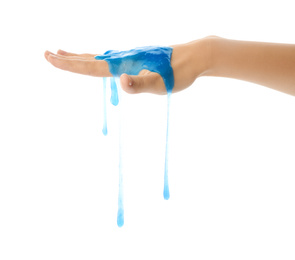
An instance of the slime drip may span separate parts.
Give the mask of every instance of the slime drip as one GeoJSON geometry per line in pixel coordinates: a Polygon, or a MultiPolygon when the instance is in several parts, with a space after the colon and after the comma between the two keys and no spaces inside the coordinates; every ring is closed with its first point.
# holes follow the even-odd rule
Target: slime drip
{"type": "Polygon", "coordinates": [[[167,122],[166,137],[166,141],[165,158],[165,164],[164,181],[164,186],[163,195],[165,200],[167,200],[171,197],[170,196],[168,181],[168,151],[169,151],[168,147],[169,141],[168,143],[169,135],[169,122],[170,102],[171,97],[170,99],[171,92],[168,92],[167,95],[167,122]]]}
{"type": "MultiPolygon", "coordinates": [[[[172,90],[174,86],[174,79],[173,70],[171,66],[171,57],[173,49],[170,47],[161,47],[150,46],[146,47],[141,47],[126,51],[118,51],[110,50],[101,55],[95,56],[95,60],[105,60],[108,64],[109,70],[114,77],[118,77],[124,73],[131,75],[137,75],[144,69],[160,74],[164,82],[167,92],[167,121],[166,142],[165,161],[164,184],[164,188],[163,195],[165,200],[168,200],[170,196],[168,181],[168,154],[169,120],[170,101],[172,90]]],[[[118,205],[117,224],[120,228],[124,223],[123,190],[121,162],[121,138],[119,135],[119,188],[118,205]]],[[[117,106],[119,102],[118,92],[115,78],[111,78],[111,103],[115,106],[117,106]]],[[[104,78],[104,122],[103,133],[107,135],[105,96],[105,88],[106,78],[104,78]]]]}
{"type": "Polygon", "coordinates": [[[103,106],[104,116],[103,127],[102,131],[105,136],[106,136],[108,132],[107,129],[107,119],[106,104],[106,82],[107,78],[103,78],[103,106]]]}
{"type": "MultiPolygon", "coordinates": [[[[122,120],[121,110],[119,110],[119,184],[118,203],[117,222],[118,227],[122,227],[124,224],[124,214],[123,195],[123,184],[122,165],[122,147],[121,128],[121,118],[122,120]]],[[[121,91],[119,87],[119,92],[121,95],[121,91]]],[[[118,97],[118,89],[116,92],[118,97]]]]}
{"type": "Polygon", "coordinates": [[[117,87],[116,83],[114,78],[111,78],[111,103],[115,106],[117,106],[119,102],[117,87]]]}

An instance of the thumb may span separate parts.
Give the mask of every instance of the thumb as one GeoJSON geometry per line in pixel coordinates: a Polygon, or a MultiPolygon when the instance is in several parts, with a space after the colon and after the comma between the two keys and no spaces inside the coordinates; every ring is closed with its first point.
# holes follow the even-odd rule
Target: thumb
{"type": "Polygon", "coordinates": [[[121,75],[120,80],[121,86],[123,90],[130,94],[143,93],[166,94],[166,91],[164,83],[162,78],[159,74],[155,73],[151,73],[147,75],[137,75],[139,76],[128,75],[124,73],[124,74],[121,75]],[[163,92],[165,93],[160,93],[163,92]]]}
{"type": "Polygon", "coordinates": [[[120,80],[121,86],[123,90],[130,94],[141,93],[143,92],[143,89],[145,85],[144,78],[144,76],[134,76],[128,75],[124,73],[124,74],[121,75],[120,80]]]}

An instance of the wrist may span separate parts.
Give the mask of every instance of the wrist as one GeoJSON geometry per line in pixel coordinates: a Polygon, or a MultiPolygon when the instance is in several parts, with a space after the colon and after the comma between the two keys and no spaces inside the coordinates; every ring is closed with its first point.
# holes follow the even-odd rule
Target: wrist
{"type": "Polygon", "coordinates": [[[201,38],[203,48],[202,51],[204,53],[204,57],[205,59],[203,63],[204,63],[204,68],[202,74],[199,76],[214,76],[214,71],[216,68],[216,54],[218,54],[218,52],[216,52],[216,46],[218,45],[218,41],[219,41],[223,38],[221,38],[217,36],[208,36],[202,39],[201,38]]]}
{"type": "Polygon", "coordinates": [[[203,38],[196,42],[196,45],[198,45],[198,50],[196,53],[197,57],[195,59],[196,64],[200,64],[197,67],[199,66],[200,68],[197,72],[196,70],[197,77],[204,76],[213,76],[216,65],[216,57],[218,53],[218,51],[216,51],[218,43],[222,38],[217,36],[208,36],[204,38],[203,38]]]}

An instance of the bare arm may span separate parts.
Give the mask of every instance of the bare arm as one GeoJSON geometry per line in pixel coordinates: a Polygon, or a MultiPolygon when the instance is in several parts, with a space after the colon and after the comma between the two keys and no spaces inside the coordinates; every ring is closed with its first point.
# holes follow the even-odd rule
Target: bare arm
{"type": "Polygon", "coordinates": [[[233,78],[256,83],[288,94],[295,95],[295,44],[266,43],[260,42],[237,41],[216,37],[211,37],[211,62],[205,75],[209,76],[213,76],[233,78]]]}

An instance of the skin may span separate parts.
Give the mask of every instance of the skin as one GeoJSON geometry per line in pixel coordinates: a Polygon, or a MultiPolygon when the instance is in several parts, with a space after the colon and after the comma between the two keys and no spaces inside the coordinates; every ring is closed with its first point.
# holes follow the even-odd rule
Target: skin
{"type": "MultiPolygon", "coordinates": [[[[173,45],[173,51],[171,59],[171,64],[173,69],[175,82],[173,93],[180,91],[190,86],[198,77],[205,76],[212,76],[232,78],[246,81],[258,84],[295,96],[295,44],[266,43],[230,40],[215,36],[210,36],[185,44],[173,45]]],[[[98,54],[75,54],[59,50],[56,54],[46,51],[45,58],[54,66],[60,69],[91,76],[102,77],[111,77],[107,62],[93,59],[98,54]]],[[[121,89],[131,94],[138,93],[167,94],[164,83],[159,74],[147,70],[143,70],[136,76],[124,74],[120,76],[121,89]]]]}

